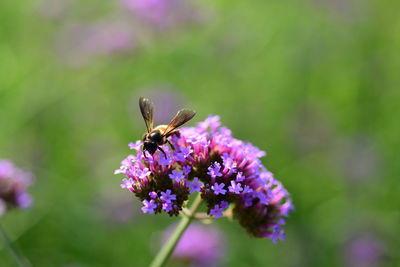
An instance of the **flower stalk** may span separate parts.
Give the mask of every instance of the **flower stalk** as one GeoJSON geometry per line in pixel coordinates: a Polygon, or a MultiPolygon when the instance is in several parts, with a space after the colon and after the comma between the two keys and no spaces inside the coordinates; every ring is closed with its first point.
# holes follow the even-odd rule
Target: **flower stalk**
{"type": "Polygon", "coordinates": [[[156,256],[150,266],[151,267],[161,267],[165,265],[183,234],[195,217],[195,215],[202,202],[201,195],[202,194],[198,193],[190,209],[190,214],[182,216],[181,220],[175,230],[156,256]]]}
{"type": "Polygon", "coordinates": [[[4,242],[4,247],[7,249],[14,259],[18,267],[29,267],[31,266],[27,259],[25,258],[24,257],[20,251],[16,248],[1,225],[0,226],[0,233],[4,242]]]}

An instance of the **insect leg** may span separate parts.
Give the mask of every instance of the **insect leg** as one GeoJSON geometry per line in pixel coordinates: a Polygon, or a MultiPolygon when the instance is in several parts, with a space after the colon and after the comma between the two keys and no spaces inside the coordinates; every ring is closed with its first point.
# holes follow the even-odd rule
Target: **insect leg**
{"type": "Polygon", "coordinates": [[[165,158],[166,160],[167,158],[167,156],[164,150],[159,146],[157,148],[164,154],[165,158]]]}
{"type": "Polygon", "coordinates": [[[142,146],[142,150],[141,148],[143,154],[145,158],[146,159],[147,159],[146,150],[145,151],[144,146],[142,146]]]}
{"type": "Polygon", "coordinates": [[[172,150],[175,150],[175,146],[167,139],[167,142],[170,146],[172,150]]]}

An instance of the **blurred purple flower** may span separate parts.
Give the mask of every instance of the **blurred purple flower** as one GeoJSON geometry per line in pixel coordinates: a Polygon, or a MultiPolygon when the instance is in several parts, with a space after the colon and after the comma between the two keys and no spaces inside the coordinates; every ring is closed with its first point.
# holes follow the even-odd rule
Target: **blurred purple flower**
{"type": "Polygon", "coordinates": [[[145,22],[155,27],[162,29],[168,28],[174,26],[181,24],[186,24],[189,22],[197,22],[202,20],[202,16],[199,12],[199,8],[194,6],[190,1],[182,0],[122,0],[121,3],[123,8],[124,8],[131,12],[145,22]]]}
{"type": "Polygon", "coordinates": [[[169,19],[170,7],[177,0],[125,0],[121,3],[129,10],[139,15],[153,23],[161,25],[167,24],[169,19]]]}
{"type": "Polygon", "coordinates": [[[200,189],[202,199],[207,204],[207,213],[217,218],[222,216],[229,203],[233,204],[233,216],[253,236],[270,238],[275,242],[279,239],[283,239],[283,232],[282,227],[285,223],[283,217],[287,217],[293,206],[288,193],[285,189],[262,164],[259,158],[266,154],[252,145],[232,137],[230,132],[227,128],[221,127],[218,118],[214,116],[201,123],[196,127],[180,128],[180,136],[171,136],[170,140],[176,150],[172,150],[168,145],[163,146],[164,151],[171,160],[171,164],[167,165],[163,164],[165,160],[163,153],[156,152],[151,160],[145,158],[140,148],[136,149],[137,156],[130,155],[122,161],[121,166],[116,172],[125,174],[129,180],[123,180],[123,186],[135,194],[144,204],[144,212],[159,213],[164,210],[170,215],[178,215],[189,195],[200,189]],[[184,166],[192,166],[190,173],[184,174],[184,166]],[[157,197],[152,199],[149,195],[150,192],[157,192],[157,197]],[[138,175],[143,171],[147,172],[146,176],[138,175]],[[165,200],[167,194],[175,197],[165,200]],[[181,151],[185,151],[185,158],[180,155],[181,151]],[[235,165],[235,172],[231,170],[235,165]],[[238,179],[241,183],[235,183],[238,179]],[[165,203],[171,204],[166,207],[165,203]]]}
{"type": "Polygon", "coordinates": [[[106,21],[101,21],[93,24],[85,23],[78,23],[67,25],[61,33],[60,39],[58,41],[58,46],[62,57],[69,65],[76,66],[80,66],[88,63],[93,57],[110,54],[130,51],[135,48],[136,44],[135,35],[130,25],[122,22],[106,21]]]}
{"type": "Polygon", "coordinates": [[[382,263],[385,252],[385,248],[382,242],[373,235],[371,234],[362,234],[354,237],[348,241],[345,247],[344,256],[344,260],[345,266],[358,267],[367,267],[382,266],[383,262],[382,263]]]}
{"type": "Polygon", "coordinates": [[[14,166],[12,162],[8,160],[0,159],[0,215],[4,214],[8,209],[15,208],[27,208],[31,206],[32,200],[30,196],[27,192],[27,188],[30,186],[33,181],[33,177],[31,173],[26,172],[14,166]]]}
{"type": "Polygon", "coordinates": [[[362,135],[357,137],[342,139],[336,147],[337,151],[336,155],[339,168],[343,171],[343,176],[349,180],[354,182],[356,186],[359,186],[359,182],[370,180],[379,177],[379,173],[378,172],[380,164],[380,154],[371,138],[362,135]]]}
{"type": "MultiPolygon", "coordinates": [[[[225,250],[224,239],[221,232],[216,228],[209,225],[205,225],[197,223],[192,223],[188,228],[179,241],[172,255],[172,258],[178,261],[182,261],[187,263],[194,267],[207,266],[219,266],[225,250]]],[[[166,241],[172,232],[175,226],[170,226],[165,232],[163,236],[162,243],[166,241]]]]}

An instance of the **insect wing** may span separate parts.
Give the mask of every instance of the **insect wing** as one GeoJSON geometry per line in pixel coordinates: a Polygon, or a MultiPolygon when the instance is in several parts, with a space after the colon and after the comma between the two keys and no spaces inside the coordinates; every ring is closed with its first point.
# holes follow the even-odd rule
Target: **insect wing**
{"type": "Polygon", "coordinates": [[[191,110],[185,109],[180,109],[175,116],[168,125],[166,129],[163,134],[163,135],[168,136],[174,130],[178,127],[182,125],[193,118],[195,116],[196,112],[191,110]]]}
{"type": "Polygon", "coordinates": [[[147,131],[148,133],[152,131],[153,127],[153,120],[154,106],[152,102],[148,99],[143,97],[140,97],[139,102],[140,110],[146,125],[147,131]]]}

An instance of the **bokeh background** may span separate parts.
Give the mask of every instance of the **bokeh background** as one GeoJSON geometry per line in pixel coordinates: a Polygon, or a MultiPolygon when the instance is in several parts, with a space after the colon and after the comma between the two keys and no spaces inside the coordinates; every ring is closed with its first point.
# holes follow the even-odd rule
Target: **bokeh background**
{"type": "MultiPolygon", "coordinates": [[[[291,193],[296,210],[286,224],[286,241],[275,245],[268,239],[251,239],[237,223],[221,219],[214,223],[224,237],[225,248],[219,266],[398,266],[400,262],[400,185],[399,181],[400,115],[400,2],[391,0],[276,0],[254,1],[232,0],[138,0],[114,1],[40,0],[24,1],[2,0],[0,4],[0,158],[9,158],[20,167],[35,174],[37,182],[29,189],[35,203],[30,210],[11,212],[0,218],[3,226],[34,266],[147,266],[158,249],[160,233],[179,219],[162,215],[143,215],[133,195],[119,187],[122,177],[112,173],[130,152],[127,143],[140,139],[145,129],[137,105],[139,95],[151,97],[157,105],[158,121],[165,123],[180,107],[197,109],[196,122],[211,114],[221,115],[222,123],[232,129],[235,137],[252,142],[269,154],[263,161],[291,193]]],[[[0,266],[14,266],[12,259],[1,247],[0,266]]]]}

